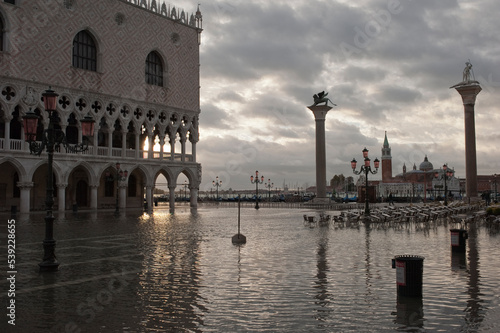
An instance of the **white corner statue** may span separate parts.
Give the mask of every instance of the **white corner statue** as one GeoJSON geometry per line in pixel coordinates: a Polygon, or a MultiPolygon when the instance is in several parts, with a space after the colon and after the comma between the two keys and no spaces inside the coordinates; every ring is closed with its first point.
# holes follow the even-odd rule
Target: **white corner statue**
{"type": "Polygon", "coordinates": [[[325,106],[328,106],[328,100],[333,106],[337,106],[327,97],[325,97],[329,94],[323,91],[313,95],[314,103],[312,106],[316,106],[321,103],[325,103],[325,106]]]}

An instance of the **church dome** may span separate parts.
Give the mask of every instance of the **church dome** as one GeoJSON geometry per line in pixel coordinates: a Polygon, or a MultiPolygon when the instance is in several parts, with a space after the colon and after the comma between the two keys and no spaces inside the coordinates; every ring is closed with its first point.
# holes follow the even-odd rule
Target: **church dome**
{"type": "Polygon", "coordinates": [[[429,171],[434,169],[432,163],[428,161],[427,155],[426,155],[423,162],[420,164],[419,169],[419,170],[424,171],[429,171]]]}

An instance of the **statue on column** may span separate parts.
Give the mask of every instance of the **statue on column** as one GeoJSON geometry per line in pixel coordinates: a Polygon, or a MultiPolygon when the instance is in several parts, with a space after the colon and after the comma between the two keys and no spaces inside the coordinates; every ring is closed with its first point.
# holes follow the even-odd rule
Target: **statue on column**
{"type": "Polygon", "coordinates": [[[474,80],[474,74],[472,70],[472,65],[470,61],[470,60],[465,63],[465,65],[466,65],[463,71],[463,81],[449,88],[456,88],[462,86],[481,84],[479,82],[474,80]],[[471,81],[471,74],[473,79],[471,81]]]}
{"type": "Polygon", "coordinates": [[[316,106],[321,103],[326,103],[323,105],[328,106],[328,100],[333,106],[337,106],[327,97],[328,93],[323,91],[313,95],[314,103],[312,106],[316,106]]]}

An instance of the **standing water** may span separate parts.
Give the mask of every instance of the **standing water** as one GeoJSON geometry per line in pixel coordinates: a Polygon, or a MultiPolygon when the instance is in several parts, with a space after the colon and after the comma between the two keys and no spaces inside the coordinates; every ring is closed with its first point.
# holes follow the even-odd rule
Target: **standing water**
{"type": "MultiPolygon", "coordinates": [[[[8,325],[5,315],[0,324],[1,332],[242,332],[381,332],[396,331],[419,332],[496,332],[500,330],[500,304],[498,296],[500,269],[500,234],[480,223],[468,225],[467,253],[452,253],[450,246],[450,224],[445,220],[423,224],[406,223],[395,226],[332,224],[328,227],[308,227],[303,224],[303,215],[320,215],[312,210],[259,209],[241,208],[241,231],[247,238],[247,244],[233,245],[230,238],[237,232],[237,208],[200,208],[194,213],[185,208],[172,215],[161,209],[151,215],[128,212],[116,219],[111,213],[80,213],[58,218],[54,225],[54,237],[57,241],[56,254],[61,266],[57,273],[38,273],[38,264],[43,257],[42,241],[44,233],[43,215],[34,214],[16,219],[16,326],[8,325]],[[396,270],[391,268],[391,260],[397,255],[416,255],[424,257],[422,298],[397,297],[396,270]]],[[[8,215],[1,219],[2,235],[1,271],[7,272],[7,248],[5,244],[8,215]]],[[[7,292],[2,292],[2,304],[7,305],[7,292]]],[[[8,290],[6,279],[2,279],[2,290],[8,290]]]]}

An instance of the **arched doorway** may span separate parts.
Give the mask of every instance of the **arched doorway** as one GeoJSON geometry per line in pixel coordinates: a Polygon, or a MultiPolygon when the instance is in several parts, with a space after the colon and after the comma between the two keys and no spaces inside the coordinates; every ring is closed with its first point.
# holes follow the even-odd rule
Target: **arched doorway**
{"type": "Polygon", "coordinates": [[[90,177],[88,169],[84,166],[80,165],[74,168],[70,174],[68,178],[68,185],[66,189],[65,208],[68,209],[77,205],[78,208],[90,208],[90,190],[89,183],[90,177]]]}
{"type": "Polygon", "coordinates": [[[75,197],[78,207],[86,207],[89,205],[88,200],[88,195],[89,189],[87,181],[83,179],[81,179],[77,181],[75,197]]]}

